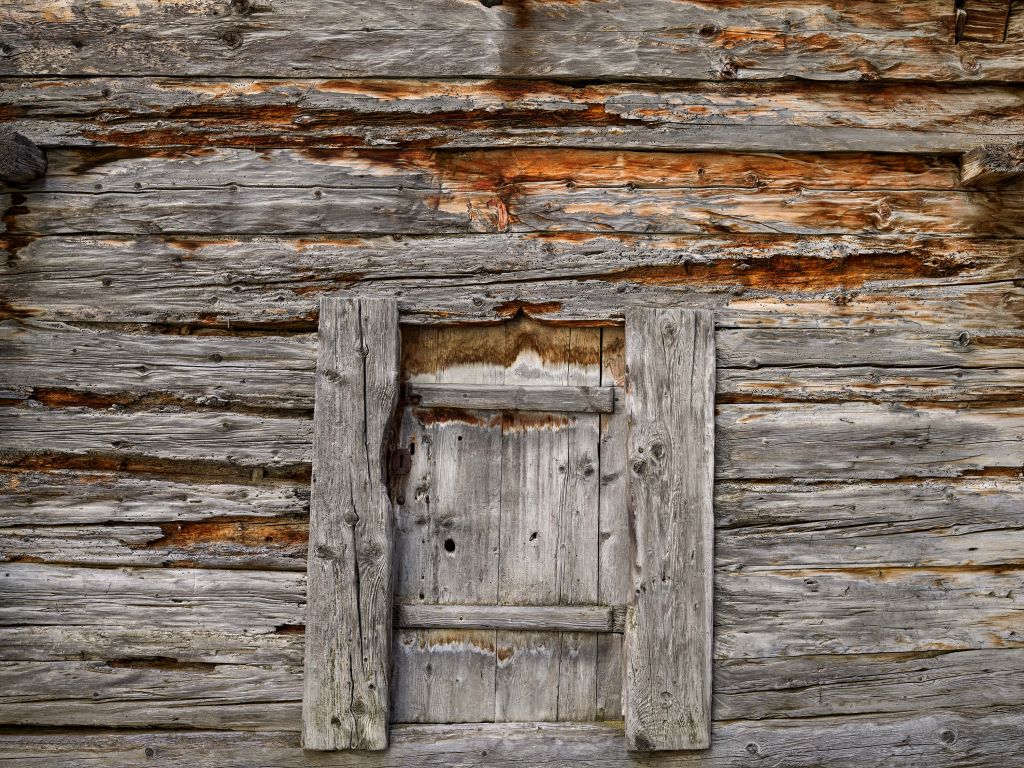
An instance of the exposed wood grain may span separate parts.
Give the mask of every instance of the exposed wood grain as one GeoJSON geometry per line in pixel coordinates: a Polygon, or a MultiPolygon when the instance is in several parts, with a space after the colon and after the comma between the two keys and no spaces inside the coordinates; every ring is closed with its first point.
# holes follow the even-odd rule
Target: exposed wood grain
{"type": "MultiPolygon", "coordinates": [[[[632,542],[628,511],[627,474],[627,444],[628,420],[624,407],[619,407],[615,412],[601,417],[599,461],[599,538],[598,599],[605,604],[625,604],[631,599],[632,585],[631,552],[632,542]]],[[[597,638],[597,719],[622,719],[623,664],[622,659],[623,642],[621,637],[603,635],[597,638]]],[[[625,387],[625,337],[623,327],[605,327],[601,334],[601,385],[606,386],[625,387]]]]}
{"type": "Polygon", "coordinates": [[[37,408],[0,408],[0,429],[6,434],[0,457],[9,460],[17,455],[40,454],[60,454],[70,456],[117,456],[124,460],[145,457],[176,461],[223,462],[246,467],[286,467],[309,464],[312,457],[313,422],[307,419],[262,417],[231,413],[186,411],[170,408],[138,412],[76,408],[54,410],[37,408]]]}
{"type": "Polygon", "coordinates": [[[626,409],[628,420],[628,472],[629,514],[635,537],[633,568],[634,592],[629,604],[624,641],[625,681],[623,703],[628,748],[640,752],[708,748],[711,725],[714,530],[713,497],[715,466],[714,388],[715,384],[714,319],[710,312],[633,308],[626,314],[626,409]]]}
{"type": "Polygon", "coordinates": [[[937,481],[879,484],[869,482],[820,485],[760,485],[721,483],[716,487],[716,562],[719,567],[857,567],[914,565],[920,567],[944,566],[969,567],[1021,564],[1024,555],[1019,546],[1024,485],[1017,477],[1004,479],[981,479],[951,483],[937,481]]]}
{"type": "Polygon", "coordinates": [[[498,605],[436,605],[404,604],[397,607],[396,621],[402,628],[432,628],[499,629],[529,631],[550,631],[596,633],[622,632],[624,621],[624,608],[620,606],[530,606],[498,605]]]}
{"type": "Polygon", "coordinates": [[[80,321],[170,322],[218,326],[253,324],[314,327],[319,294],[349,287],[364,295],[398,296],[404,322],[496,321],[522,311],[547,320],[621,322],[623,305],[639,301],[716,308],[717,323],[732,327],[854,327],[864,325],[968,330],[1014,328],[1024,316],[1024,297],[1012,281],[1020,276],[1020,241],[929,238],[739,238],[544,235],[519,237],[403,238],[280,240],[275,238],[195,239],[44,238],[27,244],[9,236],[6,248],[18,256],[3,263],[3,291],[9,315],[80,321]]]}
{"type": "Polygon", "coordinates": [[[983,145],[972,149],[965,153],[962,159],[961,178],[965,185],[974,186],[994,186],[1013,179],[1020,179],[1024,174],[1024,141],[1013,144],[995,144],[983,145]]]}
{"type": "MultiPolygon", "coordinates": [[[[139,406],[167,402],[218,408],[313,409],[316,338],[302,333],[283,337],[195,336],[123,333],[42,321],[0,321],[0,352],[9,364],[0,371],[0,387],[12,399],[36,399],[53,405],[79,403],[139,406]]],[[[1024,337],[1021,333],[862,329],[835,331],[807,329],[763,330],[725,328],[717,332],[718,400],[731,402],[867,400],[877,402],[1008,401],[1021,395],[1024,382],[1015,367],[1024,367],[1024,337]]],[[[452,391],[416,380],[415,391],[452,391]]],[[[621,355],[621,329],[607,328],[605,334],[618,333],[621,355]]],[[[495,350],[481,349],[479,365],[486,364],[482,356],[495,350]]],[[[608,388],[568,391],[604,392],[608,388]]]]}
{"type": "MultiPolygon", "coordinates": [[[[145,727],[155,724],[195,728],[299,731],[301,724],[302,665],[294,665],[286,653],[274,664],[203,664],[152,657],[36,662],[0,662],[0,719],[4,724],[145,727]]],[[[1024,683],[1024,649],[834,656],[781,657],[719,661],[715,671],[715,716],[722,720],[903,713],[958,707],[1012,707],[1018,704],[1024,683]]],[[[453,680],[448,691],[457,695],[460,684],[453,680]]]]}
{"type": "Polygon", "coordinates": [[[47,162],[45,153],[29,139],[9,126],[0,124],[0,182],[11,185],[25,185],[39,178],[46,172],[47,162]]]}
{"type": "Polygon", "coordinates": [[[781,404],[768,406],[742,405],[721,408],[716,427],[716,477],[740,477],[752,470],[776,478],[796,477],[891,478],[922,476],[949,476],[975,473],[987,467],[1001,466],[1015,472],[1024,462],[1024,414],[1013,408],[997,408],[983,412],[939,407],[912,408],[898,405],[882,406],[854,403],[839,405],[802,406],[781,404]]]}
{"type": "MultiPolygon", "coordinates": [[[[501,419],[492,414],[410,407],[403,414],[402,442],[412,453],[412,468],[398,491],[396,556],[397,574],[396,596],[402,601],[423,604],[494,603],[498,600],[501,461],[501,419]]],[[[495,630],[463,631],[425,629],[398,633],[395,646],[394,719],[401,722],[494,721],[497,659],[495,630]]],[[[427,328],[413,339],[403,330],[403,375],[408,375],[407,360],[415,354],[431,371],[417,381],[449,383],[461,381],[483,386],[500,384],[504,379],[500,369],[468,365],[456,372],[444,370],[442,361],[445,348],[467,346],[474,340],[504,348],[504,329],[497,326],[485,329],[450,327],[427,328]]]]}
{"type": "Polygon", "coordinates": [[[951,159],[896,156],[801,156],[635,153],[553,149],[469,153],[469,157],[376,152],[221,149],[154,153],[57,150],[51,152],[52,175],[24,191],[10,208],[8,225],[25,234],[44,235],[105,232],[125,234],[163,233],[176,235],[239,233],[309,234],[348,233],[456,234],[515,231],[832,234],[903,232],[1021,236],[1024,231],[1014,223],[1023,197],[1010,191],[997,197],[959,187],[951,159]],[[620,165],[618,174],[595,170],[620,165]]]}
{"type": "Polygon", "coordinates": [[[374,300],[326,297],[321,304],[314,427],[312,504],[310,513],[305,674],[303,702],[303,747],[312,750],[383,750],[388,743],[390,648],[392,641],[392,505],[387,492],[385,462],[397,404],[400,354],[397,304],[392,300],[374,300]]]}
{"type": "MultiPolygon", "coordinates": [[[[1024,461],[1024,415],[1019,407],[1002,405],[959,409],[954,406],[857,403],[819,404],[722,404],[717,418],[716,475],[719,479],[801,478],[806,479],[888,479],[906,477],[955,477],[993,470],[1017,471],[1024,461]]],[[[121,413],[80,408],[59,409],[10,407],[0,409],[0,427],[6,436],[1,456],[8,462],[20,462],[40,454],[58,457],[112,458],[130,461],[146,458],[223,463],[248,467],[301,467],[311,461],[312,425],[308,420],[172,410],[121,413]]],[[[526,536],[540,529],[521,523],[526,536]]],[[[598,418],[585,413],[577,418],[598,418]]]]}
{"type": "Polygon", "coordinates": [[[153,524],[163,522],[189,522],[217,518],[283,518],[309,515],[309,485],[290,484],[274,485],[247,485],[219,482],[197,482],[186,479],[160,479],[113,473],[41,472],[0,472],[0,524],[7,526],[93,525],[111,523],[153,524]]]}
{"type": "MultiPolygon", "coordinates": [[[[520,768],[554,762],[609,768],[651,766],[652,757],[626,753],[622,728],[613,724],[522,724],[395,727],[393,748],[387,752],[364,755],[340,753],[314,756],[302,752],[295,733],[127,732],[108,734],[56,733],[0,734],[0,744],[7,759],[24,764],[43,763],[59,768],[106,767],[138,763],[149,749],[168,768],[248,768],[257,752],[264,762],[283,768],[335,767],[340,768],[406,768],[452,764],[468,760],[496,768],[520,768]]],[[[1000,768],[1021,759],[1024,733],[1018,708],[1012,706],[852,718],[789,719],[725,722],[716,726],[711,750],[659,757],[656,764],[668,768],[720,768],[757,765],[767,758],[794,768],[862,768],[866,763],[901,768],[918,768],[923,760],[935,768],[962,768],[966,760],[980,768],[1000,768]]]]}
{"type": "Polygon", "coordinates": [[[1011,141],[1024,130],[1022,95],[1016,86],[976,85],[954,88],[935,83],[723,82],[687,82],[685,86],[644,83],[560,83],[551,81],[467,80],[325,80],[122,78],[11,79],[0,94],[0,112],[18,121],[19,129],[39,143],[52,146],[87,145],[138,147],[194,146],[421,147],[425,144],[438,148],[555,146],[684,149],[688,151],[962,153],[979,142],[1011,141]]]}
{"type": "Polygon", "coordinates": [[[990,42],[1001,43],[1005,40],[1011,0],[964,0],[963,7],[966,14],[966,22],[961,33],[958,37],[958,41],[990,42]]]}
{"type": "MultiPolygon", "coordinates": [[[[1010,647],[1024,647],[1020,626],[1023,572],[1014,566],[954,567],[892,567],[720,568],[716,573],[716,659],[809,654],[888,653],[1010,647]]],[[[71,568],[25,563],[0,565],[6,597],[0,611],[5,653],[19,653],[14,658],[39,658],[41,654],[108,654],[107,658],[123,658],[128,648],[136,655],[162,656],[197,662],[260,657],[267,647],[293,648],[288,634],[277,636],[277,628],[304,624],[305,579],[298,573],[193,569],[71,568]],[[151,627],[148,618],[158,608],[161,624],[151,627]]]]}
{"type": "Polygon", "coordinates": [[[955,44],[951,31],[954,8],[941,0],[916,3],[912,13],[897,14],[881,3],[856,4],[818,3],[796,9],[784,3],[748,7],[711,7],[703,3],[656,3],[639,19],[627,3],[604,4],[599,14],[571,4],[546,13],[525,7],[492,11],[475,4],[423,3],[414,9],[402,5],[393,15],[369,4],[351,14],[307,1],[280,7],[261,6],[239,14],[218,4],[216,14],[198,4],[186,10],[149,3],[131,16],[116,8],[87,12],[50,1],[28,11],[33,23],[16,24],[0,66],[0,75],[94,74],[187,75],[281,77],[527,77],[715,80],[800,78],[839,80],[1017,81],[1022,78],[1019,50],[1009,44],[955,44]]]}
{"type": "Polygon", "coordinates": [[[615,398],[615,388],[592,386],[432,384],[414,383],[408,386],[407,397],[420,408],[463,408],[473,410],[552,411],[563,412],[610,413],[614,410],[615,398]]]}

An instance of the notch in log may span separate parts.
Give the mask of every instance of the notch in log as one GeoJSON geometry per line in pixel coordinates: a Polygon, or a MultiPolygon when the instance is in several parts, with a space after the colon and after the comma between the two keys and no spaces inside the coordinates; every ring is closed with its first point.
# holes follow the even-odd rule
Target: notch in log
{"type": "Polygon", "coordinates": [[[1004,42],[1008,25],[1011,4],[1010,0],[964,0],[956,4],[956,42],[977,42],[1000,43],[1004,42]]]}
{"type": "Polygon", "coordinates": [[[983,145],[970,150],[963,155],[961,165],[961,180],[964,185],[973,186],[994,186],[1024,176],[1024,141],[1011,144],[997,144],[983,145]]]}
{"type": "Polygon", "coordinates": [[[7,185],[18,186],[27,184],[43,176],[48,166],[44,152],[30,140],[8,126],[0,126],[0,181],[7,185]]]}

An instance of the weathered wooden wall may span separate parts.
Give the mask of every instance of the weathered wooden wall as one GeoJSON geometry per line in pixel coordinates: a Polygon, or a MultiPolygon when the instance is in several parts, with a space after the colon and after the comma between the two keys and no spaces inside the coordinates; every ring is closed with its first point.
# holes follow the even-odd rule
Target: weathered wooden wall
{"type": "Polygon", "coordinates": [[[684,0],[509,0],[489,8],[476,0],[25,0],[0,6],[0,117],[48,150],[48,176],[26,187],[1,191],[0,376],[0,758],[7,765],[388,766],[488,761],[496,765],[629,763],[621,733],[550,725],[501,741],[492,726],[456,725],[443,743],[417,725],[395,726],[392,750],[379,757],[313,757],[300,752],[305,561],[318,297],[338,290],[397,297],[405,323],[492,322],[524,315],[548,323],[620,324],[625,305],[643,303],[714,308],[718,327],[714,738],[711,751],[634,762],[678,766],[1015,766],[1024,760],[1024,187],[965,188],[957,156],[977,143],[1012,140],[1024,133],[1024,6],[1013,0],[1003,29],[971,1],[959,27],[955,0],[688,2],[684,0]]]}

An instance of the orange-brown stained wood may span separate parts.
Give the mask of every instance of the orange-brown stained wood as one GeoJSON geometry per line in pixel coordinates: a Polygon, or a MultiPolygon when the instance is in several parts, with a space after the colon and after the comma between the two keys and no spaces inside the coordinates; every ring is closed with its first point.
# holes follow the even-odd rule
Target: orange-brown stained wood
{"type": "MultiPolygon", "coordinates": [[[[600,361],[600,344],[569,343],[570,326],[541,323],[521,312],[524,307],[518,304],[512,319],[492,325],[448,326],[442,329],[419,325],[402,327],[402,373],[404,378],[434,374],[462,366],[489,365],[505,368],[512,366],[522,355],[535,355],[545,366],[598,365],[600,361]]],[[[530,306],[533,311],[546,312],[558,311],[560,304],[530,306]]]]}
{"type": "Polygon", "coordinates": [[[308,540],[308,518],[291,516],[270,519],[263,517],[226,516],[208,518],[203,520],[160,524],[163,536],[146,544],[146,548],[169,548],[184,549],[214,545],[229,545],[257,549],[289,549],[304,548],[308,540]]]}

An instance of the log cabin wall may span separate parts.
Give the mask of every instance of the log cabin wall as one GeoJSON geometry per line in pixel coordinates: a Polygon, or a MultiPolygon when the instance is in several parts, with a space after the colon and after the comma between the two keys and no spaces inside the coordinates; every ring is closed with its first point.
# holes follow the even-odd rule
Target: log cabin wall
{"type": "Polygon", "coordinates": [[[770,0],[752,2],[479,0],[25,0],[0,7],[0,116],[47,151],[46,178],[3,192],[0,574],[0,757],[6,765],[381,766],[454,763],[691,766],[1011,766],[1024,764],[1024,198],[1021,186],[965,188],[958,156],[981,143],[1017,140],[1024,131],[1024,5],[1015,2],[770,0]],[[559,722],[498,732],[488,725],[455,725],[442,745],[416,724],[393,726],[391,751],[370,757],[300,751],[304,592],[318,297],[336,291],[397,297],[409,339],[422,339],[424,323],[591,325],[613,339],[628,304],[713,308],[718,328],[714,735],[710,751],[632,758],[606,729],[562,731],[559,722]]]}

